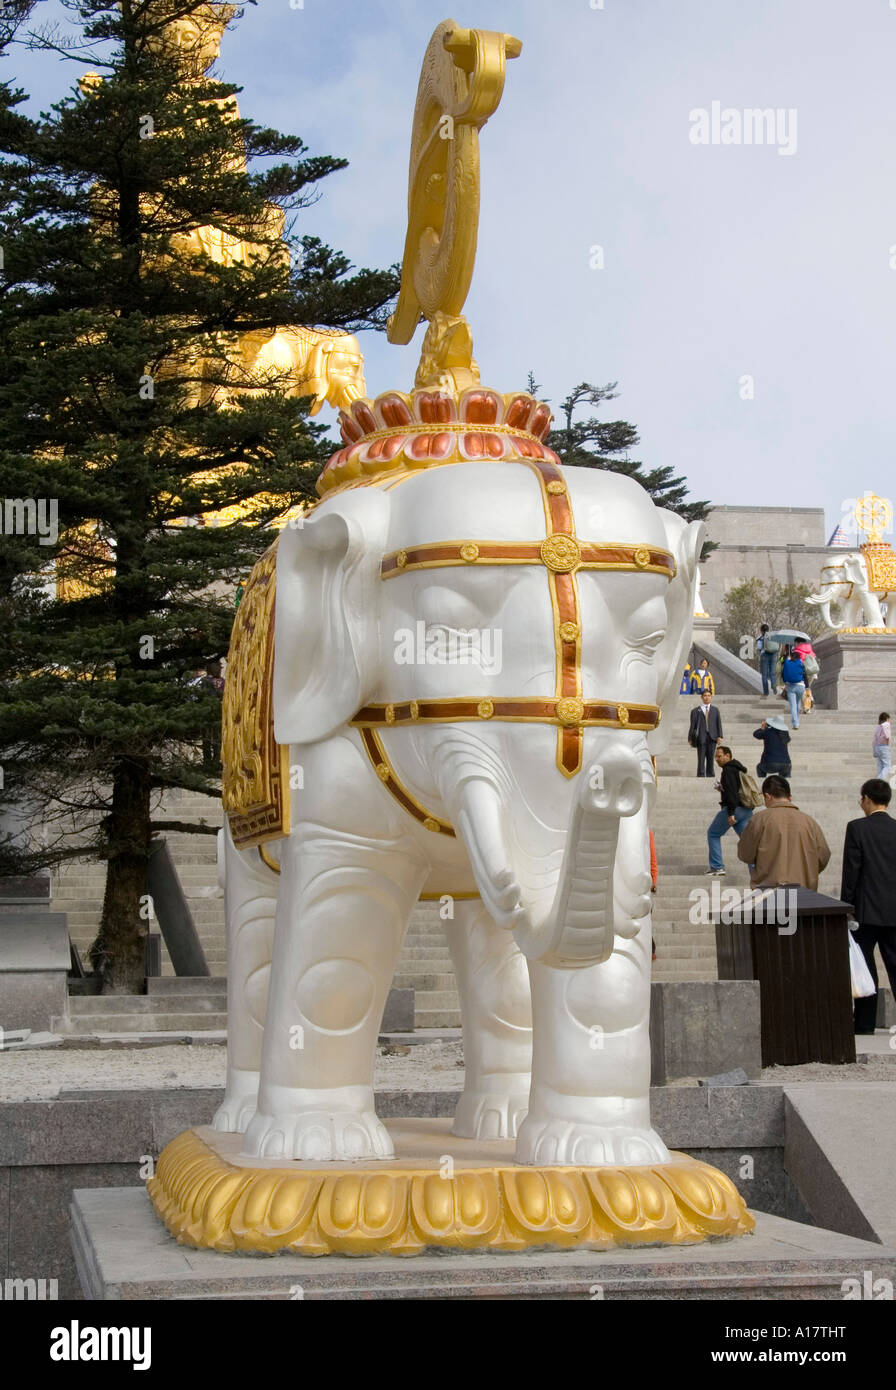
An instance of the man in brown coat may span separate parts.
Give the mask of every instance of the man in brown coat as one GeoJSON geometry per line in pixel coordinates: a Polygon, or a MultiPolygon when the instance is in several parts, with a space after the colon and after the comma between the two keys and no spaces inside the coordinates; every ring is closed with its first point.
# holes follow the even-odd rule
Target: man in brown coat
{"type": "Polygon", "coordinates": [[[751,887],[796,884],[817,891],[819,875],[830,861],[831,851],[817,822],[792,804],[790,783],[781,775],[772,775],[763,780],[762,789],[766,810],[755,813],[745,828],[738,843],[738,858],[751,866],[751,887]]]}

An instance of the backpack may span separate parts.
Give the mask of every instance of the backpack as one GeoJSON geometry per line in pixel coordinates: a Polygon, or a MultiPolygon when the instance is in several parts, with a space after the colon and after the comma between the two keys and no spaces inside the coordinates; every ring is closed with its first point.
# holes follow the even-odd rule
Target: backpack
{"type": "Polygon", "coordinates": [[[810,655],[808,655],[802,658],[805,671],[808,677],[813,677],[818,674],[819,668],[819,664],[816,658],[810,655]]]}
{"type": "Polygon", "coordinates": [[[739,775],[739,792],[740,804],[748,809],[754,810],[764,806],[764,799],[753,777],[747,771],[742,771],[739,775]]]}
{"type": "Polygon", "coordinates": [[[780,644],[768,637],[764,637],[760,639],[763,644],[762,649],[764,653],[771,654],[777,654],[780,650],[780,644]]]}

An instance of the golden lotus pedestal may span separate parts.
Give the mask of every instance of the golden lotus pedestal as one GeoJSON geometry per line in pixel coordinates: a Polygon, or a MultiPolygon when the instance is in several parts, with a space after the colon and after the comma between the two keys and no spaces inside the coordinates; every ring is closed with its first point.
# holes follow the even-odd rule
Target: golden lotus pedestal
{"type": "Polygon", "coordinates": [[[387,1123],[395,1147],[394,1160],[321,1163],[241,1158],[241,1136],[217,1133],[208,1126],[184,1132],[164,1149],[147,1189],[158,1214],[179,1243],[215,1251],[320,1255],[413,1255],[432,1250],[515,1252],[539,1247],[602,1250],[628,1246],[682,1245],[752,1233],[755,1223],[732,1182],[717,1169],[681,1153],[668,1163],[643,1166],[543,1167],[516,1164],[513,1141],[486,1142],[458,1138],[450,1133],[450,1120],[406,1119],[387,1123]]]}

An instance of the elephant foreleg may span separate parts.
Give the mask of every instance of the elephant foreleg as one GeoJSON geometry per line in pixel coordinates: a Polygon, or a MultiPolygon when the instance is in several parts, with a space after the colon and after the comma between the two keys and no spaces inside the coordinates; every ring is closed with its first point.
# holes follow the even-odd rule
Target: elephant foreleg
{"type": "MultiPolygon", "coordinates": [[[[577,969],[560,969],[530,961],[533,1017],[533,1070],[529,1110],[517,1140],[517,1160],[523,1163],[554,1164],[648,1163],[669,1161],[668,1150],[651,1126],[649,1100],[651,1062],[649,1036],[651,926],[649,914],[639,920],[637,934],[629,939],[616,934],[613,953],[605,962],[577,969]]],[[[625,914],[626,866],[642,864],[647,830],[640,815],[621,821],[613,894],[618,925],[625,914]]]]}
{"type": "Polygon", "coordinates": [[[478,898],[472,901],[452,900],[445,905],[453,910],[453,917],[444,920],[460,998],[464,1040],[465,1084],[454,1118],[453,1133],[463,1137],[487,1139],[514,1137],[528,1106],[531,1062],[531,1010],[526,963],[509,932],[497,926],[478,898]]]}
{"type": "Polygon", "coordinates": [[[357,838],[323,833],[284,842],[268,1009],[257,1110],[244,1138],[243,1153],[254,1156],[318,1161],[393,1157],[392,1142],[374,1110],[373,1065],[380,1023],[406,924],[426,873],[398,844],[359,846],[357,838]]]}

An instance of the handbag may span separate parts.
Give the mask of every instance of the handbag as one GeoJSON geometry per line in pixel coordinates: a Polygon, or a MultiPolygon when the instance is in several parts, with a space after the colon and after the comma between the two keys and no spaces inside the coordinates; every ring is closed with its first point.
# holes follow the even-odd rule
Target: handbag
{"type": "Polygon", "coordinates": [[[802,712],[805,713],[810,711],[814,705],[814,699],[809,689],[807,688],[804,693],[802,699],[802,712]]]}
{"type": "Polygon", "coordinates": [[[877,993],[877,988],[870,973],[863,953],[851,929],[849,935],[849,953],[852,993],[853,999],[868,997],[877,993]]]}

